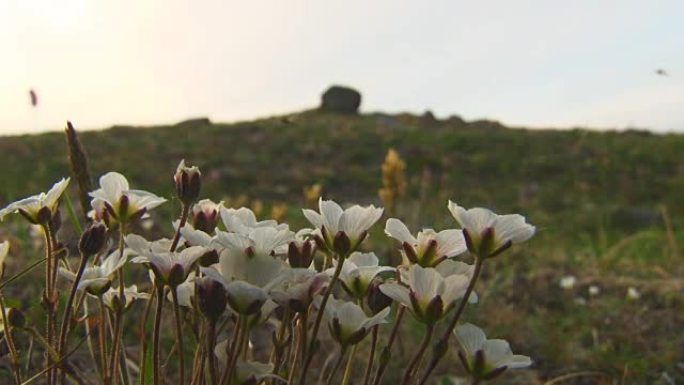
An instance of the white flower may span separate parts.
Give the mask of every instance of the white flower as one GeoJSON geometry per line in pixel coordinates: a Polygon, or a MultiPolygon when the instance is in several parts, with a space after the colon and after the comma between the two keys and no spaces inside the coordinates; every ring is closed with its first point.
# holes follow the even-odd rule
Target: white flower
{"type": "Polygon", "coordinates": [[[186,248],[179,252],[170,252],[168,249],[160,250],[160,243],[156,242],[149,242],[140,236],[133,234],[128,234],[125,239],[127,245],[140,256],[135,258],[130,262],[137,263],[145,263],[154,273],[156,278],[164,284],[175,287],[183,283],[187,278],[196,261],[205,253],[206,249],[200,246],[193,246],[186,248]]]}
{"type": "Polygon", "coordinates": [[[569,276],[565,276],[561,278],[559,285],[562,289],[566,290],[570,290],[575,287],[576,279],[574,276],[570,275],[569,276]]]}
{"type": "Polygon", "coordinates": [[[637,289],[633,287],[629,287],[626,295],[627,299],[630,300],[635,301],[641,298],[641,294],[637,289]]]}
{"type": "MultiPolygon", "coordinates": [[[[447,314],[455,305],[456,301],[464,296],[471,277],[467,274],[453,274],[445,276],[436,268],[424,268],[419,265],[411,265],[403,276],[403,281],[408,287],[398,283],[391,282],[380,285],[380,290],[386,295],[409,309],[419,321],[430,324],[436,322],[447,314]]],[[[451,265],[443,271],[453,272],[455,265],[451,265]]]]}
{"type": "Polygon", "coordinates": [[[386,221],[385,233],[389,236],[401,242],[403,250],[404,264],[418,264],[424,267],[434,267],[447,258],[451,258],[463,253],[467,250],[465,239],[463,235],[463,231],[458,229],[452,229],[436,232],[431,229],[424,229],[418,233],[416,238],[412,235],[404,223],[395,218],[391,218],[386,221]]]}
{"type": "Polygon", "coordinates": [[[232,280],[228,279],[212,268],[201,268],[200,272],[207,277],[223,284],[226,290],[226,294],[229,306],[236,313],[243,315],[253,315],[259,312],[268,299],[268,291],[270,287],[263,288],[241,280],[232,280]]]}
{"type": "Polygon", "coordinates": [[[9,253],[10,245],[9,240],[8,242],[7,240],[0,243],[0,277],[1,279],[4,275],[4,270],[5,260],[9,253]]]}
{"type": "Polygon", "coordinates": [[[331,296],[324,310],[326,315],[329,320],[328,325],[332,335],[341,345],[353,345],[359,342],[366,336],[373,326],[384,323],[387,323],[386,318],[389,314],[391,308],[387,307],[372,317],[367,317],[361,307],[354,303],[337,300],[331,296]]]}
{"type": "Polygon", "coordinates": [[[285,270],[283,279],[275,287],[271,289],[270,294],[274,302],[283,307],[292,309],[293,311],[302,313],[307,311],[315,296],[325,288],[329,279],[328,275],[324,273],[319,273],[314,270],[303,268],[294,268],[285,270]]]}
{"type": "Polygon", "coordinates": [[[518,214],[498,215],[485,208],[472,208],[467,210],[451,201],[447,204],[449,210],[462,227],[469,251],[481,258],[494,257],[513,244],[524,242],[531,238],[535,232],[535,227],[527,223],[524,217],[518,214]]]}
{"type": "MultiPolygon", "coordinates": [[[[95,296],[99,296],[109,289],[114,278],[115,273],[126,263],[131,251],[126,249],[121,257],[119,250],[115,250],[98,266],[93,266],[87,267],[84,271],[81,279],[77,287],[78,290],[83,290],[95,296]]],[[[75,274],[64,269],[60,268],[60,274],[71,281],[76,279],[75,274]]]]}
{"type": "MultiPolygon", "coordinates": [[[[149,299],[150,295],[147,293],[142,293],[138,292],[137,285],[132,285],[124,289],[124,295],[125,299],[124,310],[128,309],[136,299],[149,299]]],[[[116,312],[119,305],[119,288],[111,288],[102,295],[102,299],[105,305],[110,309],[115,312],[116,312]]]]}
{"type": "Polygon", "coordinates": [[[485,334],[481,329],[474,325],[467,323],[457,327],[454,333],[457,337],[462,349],[459,356],[467,371],[475,378],[481,380],[489,380],[497,376],[507,369],[524,368],[531,365],[532,361],[529,357],[522,355],[514,355],[511,350],[510,345],[505,340],[497,339],[487,339],[485,334]]]}
{"type": "Polygon", "coordinates": [[[167,200],[154,194],[140,190],[130,189],[129,184],[124,176],[115,172],[109,172],[100,178],[100,188],[90,193],[90,196],[94,198],[91,203],[97,219],[103,219],[107,224],[109,221],[109,216],[118,221],[128,221],[141,218],[146,212],[158,206],[167,200]]]}
{"type": "Polygon", "coordinates": [[[352,251],[356,250],[358,246],[365,238],[369,229],[382,216],[383,210],[372,205],[365,207],[355,205],[344,210],[336,203],[330,200],[323,200],[322,197],[319,201],[319,213],[309,209],[304,209],[303,213],[307,220],[315,227],[323,242],[330,251],[334,251],[340,254],[347,254],[352,251]],[[338,243],[336,248],[335,242],[338,243]]]}
{"type": "Polygon", "coordinates": [[[41,193],[12,203],[0,211],[0,221],[8,214],[18,212],[21,214],[33,224],[43,224],[50,219],[57,211],[59,199],[69,184],[70,178],[62,179],[57,183],[46,193],[41,193]],[[42,209],[45,214],[45,218],[38,216],[42,209]]]}
{"type": "MultiPolygon", "coordinates": [[[[193,246],[201,246],[210,248],[214,248],[217,246],[215,242],[216,238],[201,230],[195,229],[194,226],[189,223],[187,223],[179,230],[184,240],[189,244],[193,246]]],[[[173,223],[174,229],[177,229],[180,224],[179,219],[173,223]]]]}
{"type": "MultiPolygon", "coordinates": [[[[380,273],[395,270],[393,267],[383,266],[379,266],[379,260],[375,253],[366,253],[354,252],[348,258],[344,259],[339,278],[347,292],[356,299],[360,299],[364,298],[373,279],[380,273]]],[[[331,277],[334,273],[335,268],[331,268],[326,271],[331,277]]],[[[340,262],[334,261],[335,265],[340,262]]]]}
{"type": "Polygon", "coordinates": [[[588,289],[588,292],[590,296],[596,296],[600,294],[600,289],[599,287],[595,285],[591,285],[588,289]]]}
{"type": "Polygon", "coordinates": [[[287,266],[286,262],[274,256],[286,252],[288,242],[292,240],[294,236],[291,230],[269,227],[252,228],[247,234],[230,233],[218,231],[216,242],[225,247],[219,258],[219,269],[222,275],[226,280],[239,279],[260,287],[267,285],[281,273],[287,266]]]}
{"type": "Polygon", "coordinates": [[[251,229],[263,227],[271,227],[280,230],[288,230],[289,228],[287,224],[279,224],[274,220],[257,221],[256,216],[252,210],[248,208],[242,207],[238,209],[228,208],[221,206],[219,209],[221,218],[227,231],[243,234],[249,233],[251,229]]]}

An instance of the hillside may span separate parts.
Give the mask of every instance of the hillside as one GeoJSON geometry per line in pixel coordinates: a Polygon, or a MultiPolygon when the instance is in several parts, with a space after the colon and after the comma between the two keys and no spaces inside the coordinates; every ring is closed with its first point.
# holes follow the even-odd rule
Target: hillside
{"type": "MultiPolygon", "coordinates": [[[[339,115],[309,111],[293,115],[232,124],[216,124],[200,119],[171,126],[141,127],[115,127],[106,130],[82,132],[81,137],[91,160],[91,170],[95,176],[114,169],[128,176],[136,186],[171,196],[171,175],[180,159],[199,165],[205,176],[204,195],[217,199],[245,194],[251,199],[301,205],[303,187],[316,183],[323,184],[325,196],[345,201],[375,202],[380,181],[380,165],[388,149],[395,147],[408,164],[409,196],[429,202],[453,199],[468,205],[482,205],[505,211],[525,211],[540,227],[550,230],[579,232],[610,228],[624,233],[660,222],[659,205],[665,205],[674,219],[680,217],[684,210],[684,161],[680,155],[684,150],[684,135],[655,135],[640,131],[614,132],[511,129],[490,121],[463,122],[459,117],[441,121],[428,116],[370,114],[366,115],[339,115]]],[[[0,149],[7,165],[0,190],[0,204],[42,190],[69,172],[63,135],[59,132],[37,135],[0,138],[0,149]]]]}

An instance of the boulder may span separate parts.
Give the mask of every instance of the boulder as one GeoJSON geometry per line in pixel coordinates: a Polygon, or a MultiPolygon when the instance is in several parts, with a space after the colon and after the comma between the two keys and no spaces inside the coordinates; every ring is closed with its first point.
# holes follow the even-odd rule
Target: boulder
{"type": "Polygon", "coordinates": [[[352,114],[356,114],[361,103],[361,94],[354,89],[342,86],[332,86],[322,94],[321,109],[328,112],[352,114]]]}

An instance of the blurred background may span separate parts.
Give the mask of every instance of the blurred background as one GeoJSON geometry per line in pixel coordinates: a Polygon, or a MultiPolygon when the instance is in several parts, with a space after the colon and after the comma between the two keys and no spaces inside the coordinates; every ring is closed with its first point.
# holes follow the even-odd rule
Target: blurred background
{"type": "MultiPolygon", "coordinates": [[[[80,132],[94,181],[106,171],[120,171],[138,188],[173,198],[172,174],[181,158],[202,169],[204,196],[234,207],[249,206],[262,218],[274,217],[296,229],[307,225],[299,208],[314,207],[320,196],[343,202],[386,206],[386,217],[400,217],[412,229],[457,227],[445,206],[449,198],[466,207],[483,206],[501,213],[521,213],[539,229],[533,240],[487,266],[478,290],[482,302],[466,314],[492,336],[509,339],[515,351],[532,356],[535,366],[502,379],[501,384],[684,384],[684,263],[684,134],[684,3],[677,1],[573,1],[409,2],[387,1],[264,1],[260,2],[27,0],[0,2],[0,149],[5,167],[0,177],[0,205],[45,190],[70,170],[62,127],[69,118],[80,132]]],[[[8,270],[16,271],[39,255],[22,221],[9,218],[0,229],[0,239],[10,239],[20,257],[8,262],[8,270]]],[[[150,239],[169,234],[180,204],[172,198],[140,232],[150,239]]],[[[398,262],[397,245],[385,237],[379,223],[368,244],[388,263],[398,262]]],[[[29,287],[16,287],[13,304],[28,308],[39,294],[29,287]]],[[[439,370],[444,381],[459,372],[455,356],[439,370]]],[[[413,343],[411,332],[400,345],[407,356],[413,343]]],[[[65,214],[64,237],[68,239],[70,219],[65,214]]],[[[75,186],[70,194],[79,215],[75,186]]]]}
{"type": "Polygon", "coordinates": [[[514,126],[620,128],[637,127],[660,131],[683,131],[684,33],[680,20],[684,5],[681,1],[574,1],[570,2],[518,1],[469,2],[465,1],[271,1],[249,2],[208,0],[202,1],[163,0],[106,2],[83,0],[12,0],[0,2],[0,46],[4,52],[0,67],[0,133],[23,133],[58,129],[66,118],[78,121],[83,128],[101,128],[116,124],[164,124],[200,115],[221,121],[232,121],[290,112],[311,106],[318,93],[331,83],[351,84],[364,92],[363,111],[420,112],[428,108],[441,118],[456,113],[468,119],[495,119],[514,126]],[[32,88],[40,99],[37,108],[30,108],[28,93],[32,88]]]}

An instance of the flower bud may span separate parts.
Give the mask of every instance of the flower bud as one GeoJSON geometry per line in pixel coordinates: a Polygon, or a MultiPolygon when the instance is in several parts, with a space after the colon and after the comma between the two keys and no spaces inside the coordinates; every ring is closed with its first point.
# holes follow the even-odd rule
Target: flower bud
{"type": "Polygon", "coordinates": [[[287,256],[290,266],[294,268],[308,268],[311,264],[313,260],[316,249],[315,243],[311,241],[305,241],[300,244],[295,241],[291,241],[288,246],[288,252],[287,256]]]}
{"type": "Polygon", "coordinates": [[[95,223],[83,232],[79,242],[79,250],[83,256],[88,257],[98,254],[106,244],[107,236],[107,229],[105,225],[101,223],[95,223]]]}
{"type": "Polygon", "coordinates": [[[16,308],[9,308],[7,312],[7,320],[10,326],[14,328],[22,329],[25,327],[26,321],[25,316],[22,311],[16,308]]]}
{"type": "Polygon", "coordinates": [[[51,223],[50,222],[52,218],[52,213],[49,207],[43,207],[38,211],[37,216],[37,220],[39,224],[47,225],[51,223]]]}
{"type": "Polygon", "coordinates": [[[221,283],[209,278],[201,278],[196,281],[199,300],[198,302],[200,310],[205,317],[211,322],[216,322],[225,310],[227,303],[226,291],[224,285],[221,283]]]}
{"type": "Polygon", "coordinates": [[[196,166],[190,167],[186,166],[183,159],[178,166],[174,178],[176,192],[179,199],[186,205],[190,205],[198,199],[201,185],[201,175],[200,170],[196,166]]]}
{"type": "Polygon", "coordinates": [[[168,274],[166,283],[172,288],[176,288],[178,285],[182,284],[185,280],[186,276],[185,272],[183,268],[180,264],[174,264],[171,268],[168,274]]]}
{"type": "Polygon", "coordinates": [[[350,253],[351,249],[351,243],[349,238],[346,233],[342,231],[338,231],[334,238],[333,243],[333,248],[336,253],[341,256],[346,257],[350,253]]]}
{"type": "Polygon", "coordinates": [[[438,295],[432,299],[425,310],[425,317],[427,322],[432,323],[436,322],[441,319],[444,314],[443,307],[443,302],[442,297],[438,295]]]}
{"type": "Polygon", "coordinates": [[[217,204],[207,199],[203,199],[193,206],[191,220],[193,227],[208,234],[213,233],[219,222],[219,208],[220,204],[217,204]]]}
{"type": "Polygon", "coordinates": [[[388,307],[392,304],[393,300],[382,292],[379,288],[380,284],[376,279],[369,287],[367,298],[367,303],[373,314],[377,314],[384,309],[388,307]]]}
{"type": "Polygon", "coordinates": [[[49,222],[50,229],[55,233],[58,232],[61,227],[62,223],[62,217],[61,212],[58,208],[57,210],[55,210],[50,219],[49,222]]]}
{"type": "Polygon", "coordinates": [[[200,257],[199,256],[198,262],[199,266],[205,267],[209,267],[219,262],[219,256],[217,251],[212,249],[210,250],[209,250],[200,257]]]}

